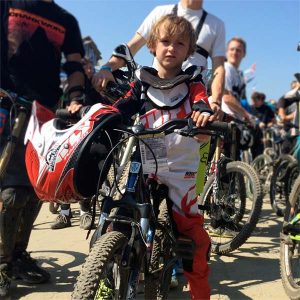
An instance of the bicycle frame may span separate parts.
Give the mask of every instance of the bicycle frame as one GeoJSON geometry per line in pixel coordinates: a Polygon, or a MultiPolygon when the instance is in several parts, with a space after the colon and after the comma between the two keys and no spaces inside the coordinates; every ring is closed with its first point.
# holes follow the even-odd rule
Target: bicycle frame
{"type": "MultiPolygon", "coordinates": [[[[128,272],[125,272],[128,277],[128,286],[120,291],[121,298],[129,299],[135,295],[140,272],[140,266],[146,264],[145,269],[146,273],[148,269],[146,256],[147,252],[147,243],[153,243],[147,239],[148,229],[155,230],[155,218],[154,209],[150,200],[150,195],[149,186],[146,184],[141,165],[140,151],[138,145],[139,143],[137,137],[130,137],[121,162],[121,167],[125,166],[132,151],[135,145],[135,151],[132,155],[130,167],[125,192],[119,201],[112,198],[116,188],[118,177],[110,192],[110,196],[105,196],[102,202],[100,218],[98,226],[91,240],[91,245],[103,234],[106,232],[109,222],[114,226],[122,226],[122,229],[117,231],[126,232],[126,236],[130,236],[129,241],[122,256],[122,266],[128,272]],[[121,213],[113,216],[109,216],[110,212],[117,207],[121,213]],[[131,212],[132,216],[121,215],[124,209],[131,212]],[[131,233],[125,230],[130,228],[131,233]],[[133,257],[132,253],[136,255],[133,257]]],[[[121,169],[121,174],[119,171],[117,176],[121,176],[123,170],[121,169]]]]}

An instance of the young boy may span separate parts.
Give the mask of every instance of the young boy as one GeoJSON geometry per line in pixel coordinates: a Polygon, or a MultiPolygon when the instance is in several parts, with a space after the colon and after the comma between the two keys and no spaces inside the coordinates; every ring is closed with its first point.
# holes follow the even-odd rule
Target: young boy
{"type": "MultiPolygon", "coordinates": [[[[202,82],[200,76],[182,71],[182,65],[186,58],[195,51],[195,33],[190,23],[182,17],[167,15],[157,21],[153,27],[147,45],[151,52],[157,59],[157,71],[151,68],[142,68],[137,73],[138,80],[134,82],[131,89],[124,99],[120,99],[115,105],[125,117],[130,117],[139,112],[141,122],[148,128],[155,128],[174,118],[185,118],[191,115],[193,120],[198,127],[205,125],[210,118],[212,112],[209,107],[205,87],[202,82]],[[159,85],[165,85],[163,89],[159,89],[159,85]]],[[[207,264],[207,260],[210,243],[209,237],[203,227],[203,216],[199,214],[197,206],[197,197],[195,191],[195,178],[199,161],[199,140],[184,137],[174,133],[166,136],[163,143],[166,148],[167,158],[167,168],[158,169],[157,180],[169,187],[169,196],[173,203],[173,216],[176,223],[178,232],[191,238],[195,241],[196,249],[192,265],[189,269],[185,268],[185,274],[188,280],[192,299],[209,299],[210,291],[208,280],[209,269],[207,264]]]]}

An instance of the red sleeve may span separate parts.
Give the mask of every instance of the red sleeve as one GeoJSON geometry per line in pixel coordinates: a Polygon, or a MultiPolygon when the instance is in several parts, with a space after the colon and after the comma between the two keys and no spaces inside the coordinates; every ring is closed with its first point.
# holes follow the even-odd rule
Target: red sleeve
{"type": "Polygon", "coordinates": [[[191,105],[198,102],[202,100],[209,106],[208,97],[207,95],[205,86],[200,82],[192,82],[190,85],[190,99],[191,105]]]}

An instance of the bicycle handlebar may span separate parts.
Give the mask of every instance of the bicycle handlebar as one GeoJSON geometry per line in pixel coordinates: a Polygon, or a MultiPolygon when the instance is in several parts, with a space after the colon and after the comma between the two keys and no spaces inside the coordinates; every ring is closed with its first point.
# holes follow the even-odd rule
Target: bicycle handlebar
{"type": "MultiPolygon", "coordinates": [[[[130,126],[121,123],[116,125],[111,129],[116,129],[123,130],[129,133],[132,133],[137,136],[150,134],[155,135],[153,134],[166,133],[164,134],[176,133],[184,136],[188,136],[192,137],[198,134],[215,135],[226,135],[231,132],[232,128],[237,125],[231,123],[216,121],[207,123],[204,127],[196,127],[193,122],[191,118],[185,119],[175,119],[171,120],[156,128],[145,128],[143,124],[140,123],[136,125],[130,126]]],[[[64,120],[79,120],[90,108],[90,106],[85,106],[80,109],[76,114],[72,114],[65,109],[60,109],[56,110],[56,117],[60,118],[64,120]]]]}
{"type": "Polygon", "coordinates": [[[192,118],[186,119],[177,119],[171,120],[162,125],[158,127],[153,129],[145,128],[142,124],[134,125],[135,126],[126,127],[127,130],[132,132],[137,136],[141,135],[165,133],[167,134],[172,133],[177,133],[184,136],[188,136],[192,137],[198,134],[217,135],[225,135],[231,132],[233,126],[236,126],[233,124],[224,122],[216,121],[207,123],[205,127],[196,127],[193,123],[192,118]]]}
{"type": "Polygon", "coordinates": [[[8,98],[12,105],[13,104],[17,104],[20,106],[27,108],[31,108],[32,104],[32,100],[31,102],[29,99],[22,96],[20,96],[13,92],[5,90],[1,88],[0,89],[0,98],[8,98]]]}

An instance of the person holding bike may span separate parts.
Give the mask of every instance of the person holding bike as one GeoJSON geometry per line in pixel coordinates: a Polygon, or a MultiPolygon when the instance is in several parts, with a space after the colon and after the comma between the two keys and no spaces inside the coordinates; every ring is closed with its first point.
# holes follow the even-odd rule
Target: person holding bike
{"type": "MultiPolygon", "coordinates": [[[[225,51],[225,27],[223,21],[211,14],[206,12],[203,8],[203,0],[180,0],[178,4],[161,5],[154,8],[145,19],[138,29],[136,33],[131,40],[127,44],[133,56],[145,45],[149,38],[151,28],[156,21],[161,17],[168,14],[174,14],[185,18],[192,23],[197,35],[196,39],[197,47],[196,51],[187,58],[183,65],[183,69],[193,65],[202,66],[205,70],[207,67],[207,58],[210,57],[212,62],[212,75],[210,103],[215,117],[220,117],[221,111],[220,111],[223,92],[225,71],[224,69],[225,51]]],[[[108,62],[103,65],[98,73],[94,77],[93,81],[95,88],[99,90],[104,89],[108,81],[114,80],[111,72],[125,65],[123,59],[113,55],[108,62]]],[[[158,66],[155,59],[154,61],[154,67],[158,66]]]]}
{"type": "MultiPolygon", "coordinates": [[[[95,70],[94,66],[89,58],[90,57],[84,57],[81,61],[83,68],[85,76],[85,87],[84,91],[85,95],[85,105],[93,105],[100,102],[106,104],[110,104],[109,100],[106,99],[96,91],[92,85],[91,80],[95,70]]],[[[60,211],[54,222],[51,226],[51,229],[61,229],[71,227],[71,223],[72,213],[70,204],[60,204],[60,211]]],[[[92,218],[90,206],[90,199],[86,199],[79,202],[80,208],[80,228],[87,230],[90,228],[92,222],[92,218]]]]}
{"type": "MultiPolygon", "coordinates": [[[[204,126],[212,117],[213,113],[209,106],[205,87],[199,69],[195,66],[182,71],[183,62],[196,50],[195,33],[191,24],[184,18],[172,14],[164,16],[156,22],[151,30],[147,44],[150,51],[155,57],[157,61],[157,69],[146,67],[139,69],[136,73],[138,79],[134,83],[132,88],[125,98],[119,100],[115,105],[120,111],[125,119],[129,119],[138,112],[140,120],[147,128],[155,128],[174,118],[186,118],[190,116],[198,127],[204,126]],[[168,84],[168,89],[159,88],[164,82],[168,84]]],[[[167,166],[159,167],[156,179],[161,183],[167,185],[169,190],[168,194],[173,204],[173,217],[180,235],[184,235],[194,240],[196,247],[192,263],[188,265],[184,264],[184,273],[188,280],[192,299],[210,299],[210,290],[208,280],[209,270],[207,262],[210,244],[210,239],[203,227],[204,220],[198,209],[195,181],[199,160],[199,141],[203,141],[207,138],[199,135],[198,140],[185,137],[175,134],[170,134],[165,137],[162,144],[166,146],[167,166]]]]}
{"type": "MultiPolygon", "coordinates": [[[[241,105],[241,99],[246,99],[246,84],[244,79],[243,74],[239,69],[241,63],[246,54],[246,42],[242,38],[238,37],[234,37],[227,42],[227,47],[226,56],[227,60],[225,63],[225,83],[224,94],[222,100],[222,110],[228,115],[235,119],[247,122],[252,124],[252,117],[250,113],[241,105]]],[[[243,137],[243,130],[238,128],[237,133],[237,142],[238,140],[236,155],[236,160],[240,160],[240,151],[243,146],[247,148],[247,143],[250,138],[247,133],[243,137]]],[[[230,150],[230,145],[225,144],[225,149],[230,150]]]]}
{"type": "MultiPolygon", "coordinates": [[[[30,101],[37,100],[43,105],[54,110],[62,93],[60,87],[60,72],[61,54],[64,53],[66,60],[64,67],[68,77],[68,97],[69,101],[68,109],[71,113],[78,111],[84,99],[84,78],[81,60],[84,55],[84,50],[77,20],[70,14],[51,0],[38,1],[34,0],[24,0],[22,1],[1,1],[1,78],[1,88],[15,93],[26,98],[30,101]]],[[[0,298],[9,295],[11,278],[21,279],[27,283],[38,284],[49,280],[50,274],[39,266],[26,250],[34,221],[40,209],[41,205],[28,179],[25,166],[25,154],[24,137],[29,117],[28,117],[7,170],[0,184],[1,193],[0,230],[0,298]]],[[[5,137],[1,136],[1,152],[4,145],[5,137]]]]}

